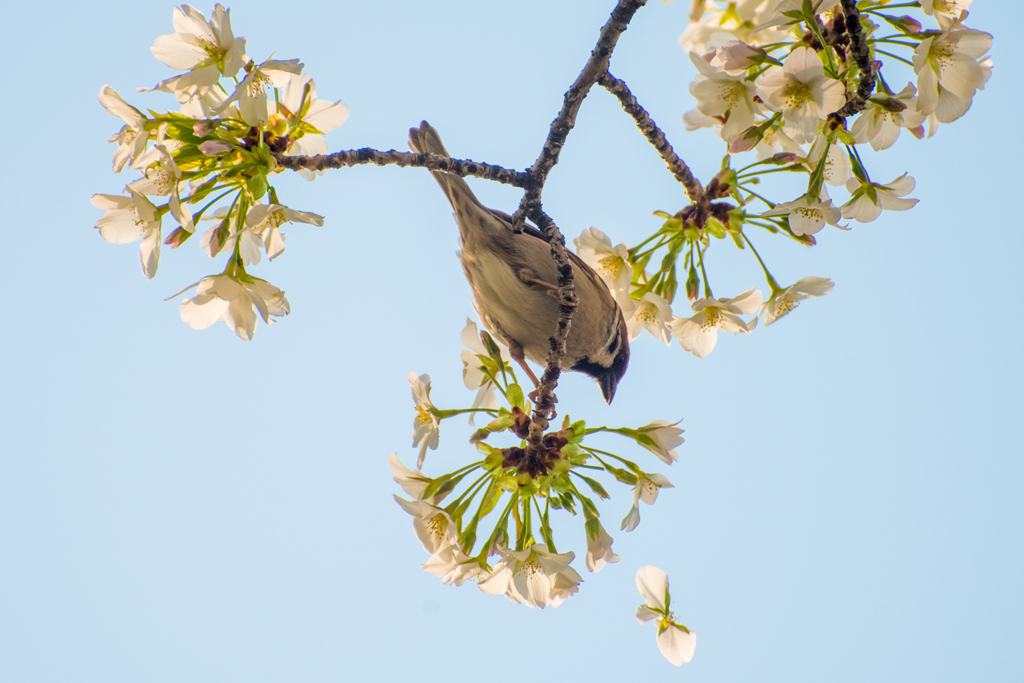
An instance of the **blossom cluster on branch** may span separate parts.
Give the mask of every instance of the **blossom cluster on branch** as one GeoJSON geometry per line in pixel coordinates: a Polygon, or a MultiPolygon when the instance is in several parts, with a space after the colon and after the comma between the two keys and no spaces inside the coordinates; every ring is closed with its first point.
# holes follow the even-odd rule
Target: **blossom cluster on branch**
{"type": "MultiPolygon", "coordinates": [[[[199,246],[211,257],[227,255],[226,267],[179,292],[197,288],[196,295],[183,301],[180,308],[181,320],[199,330],[221,320],[242,339],[251,340],[259,318],[268,323],[289,313],[290,305],[282,290],[246,271],[266,256],[272,261],[285,251],[285,236],[280,227],[289,221],[322,226],[324,217],[282,205],[270,177],[280,172],[274,154],[301,155],[326,153],[324,134],[341,125],[349,114],[346,104],[318,100],[315,82],[303,73],[300,61],[268,59],[258,64],[245,53],[246,40],[233,34],[228,10],[217,4],[210,19],[188,4],[172,10],[175,33],[157,37],[151,52],[160,62],[182,73],[139,91],[171,93],[179,101],[180,112],[144,113],[123,100],[109,85],[102,88],[98,99],[108,112],[124,121],[124,126],[109,140],[118,145],[112,162],[115,173],[129,168],[142,176],[126,185],[122,195],[94,194],[92,204],[105,211],[96,224],[102,238],[117,245],[141,240],[141,265],[146,279],[154,278],[159,264],[161,243],[175,249],[193,237],[203,219],[213,224],[200,235],[199,246]],[[169,213],[177,227],[163,240],[162,219],[169,213]]],[[[314,179],[312,171],[301,171],[308,180],[314,179]]]]}
{"type": "Polygon", "coordinates": [[[517,381],[506,348],[469,320],[462,334],[465,385],[476,393],[472,408],[440,409],[431,402],[429,375],[409,374],[414,404],[413,446],[419,449],[416,469],[408,469],[395,454],[389,460],[396,480],[410,497],[395,499],[413,517],[416,534],[430,556],[423,568],[449,584],[460,585],[473,578],[485,593],[503,594],[512,601],[534,607],[556,606],[578,591],[582,578],[570,565],[574,552],[558,553],[550,517],[558,511],[577,517],[582,513],[587,568],[593,573],[620,558],[612,551],[613,540],[602,525],[596,500],[609,499],[608,491],[593,475],[603,473],[632,488],[633,504],[619,526],[626,533],[640,524],[640,501],[652,506],[661,489],[673,486],[663,474],[643,470],[636,462],[583,442],[596,433],[618,434],[646,449],[670,466],[679,457],[674,449],[683,442],[682,429],[664,419],[636,428],[587,427],[584,421],[565,418],[559,430],[544,435],[540,456],[532,458],[525,445],[530,426],[530,401],[517,381]],[[421,471],[428,449],[438,448],[441,421],[467,412],[472,420],[479,412],[491,419],[469,437],[482,458],[452,472],[430,478],[421,471]],[[490,531],[481,535],[481,525],[491,520],[490,531]],[[507,440],[506,446],[492,443],[499,439],[507,440]]]}
{"type": "Polygon", "coordinates": [[[725,142],[727,151],[720,170],[705,189],[704,198],[676,212],[654,212],[664,221],[656,232],[633,247],[613,242],[594,227],[575,240],[579,255],[602,274],[626,314],[633,339],[645,330],[668,345],[674,337],[683,349],[703,358],[715,348],[718,332],[751,333],[761,318],[767,326],[795,309],[801,300],[826,295],[834,288],[831,279],[807,276],[790,285],[780,285],[753,245],[752,236],[761,230],[811,247],[826,224],[848,230],[842,219],[870,223],[884,211],[904,211],[918,202],[908,197],[916,182],[906,173],[885,184],[870,177],[863,148],[880,152],[893,146],[903,128],[919,139],[934,136],[938,126],[962,117],[991,74],[991,35],[964,26],[970,0],[924,0],[920,3],[883,0],[746,0],[734,2],[694,0],[691,10],[692,22],[679,39],[698,72],[689,89],[698,105],[683,116],[689,131],[712,127],[725,142]],[[721,241],[753,254],[770,288],[767,298],[754,288],[732,297],[714,297],[708,275],[710,247],[721,241]],[[797,197],[783,202],[769,196],[794,190],[784,186],[762,189],[759,185],[781,174],[805,179],[797,197]],[[676,316],[671,308],[682,283],[693,315],[676,316]],[[919,20],[893,10],[919,9],[937,25],[926,30],[919,20]],[[891,86],[902,70],[917,80],[899,89],[891,86]],[[829,187],[847,192],[848,200],[834,205],[829,187]],[[748,152],[755,158],[736,163],[748,152]]]}

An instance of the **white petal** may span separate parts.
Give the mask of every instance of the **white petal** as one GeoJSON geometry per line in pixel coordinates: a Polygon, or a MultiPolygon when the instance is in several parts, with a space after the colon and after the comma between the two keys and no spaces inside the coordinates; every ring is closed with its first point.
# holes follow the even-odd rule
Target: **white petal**
{"type": "Polygon", "coordinates": [[[637,571],[636,578],[637,587],[648,606],[656,608],[664,612],[668,609],[668,581],[666,573],[658,567],[649,565],[641,568],[637,571]]]}
{"type": "Polygon", "coordinates": [[[694,654],[696,638],[694,631],[687,632],[673,624],[657,635],[657,642],[660,652],[673,664],[677,666],[690,662],[694,654]]]}

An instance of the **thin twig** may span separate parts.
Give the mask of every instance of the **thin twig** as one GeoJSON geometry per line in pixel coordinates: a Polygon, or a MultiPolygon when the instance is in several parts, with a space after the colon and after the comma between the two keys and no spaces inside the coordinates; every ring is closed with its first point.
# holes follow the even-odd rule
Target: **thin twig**
{"type": "Polygon", "coordinates": [[[370,164],[381,166],[388,165],[422,167],[464,177],[469,176],[477,177],[521,188],[526,187],[527,177],[525,173],[495,165],[439,156],[434,154],[425,154],[402,152],[391,150],[385,152],[369,148],[341,151],[328,155],[298,156],[274,155],[278,166],[294,170],[304,169],[318,171],[370,164]]]}
{"type": "Polygon", "coordinates": [[[689,168],[677,155],[661,130],[631,92],[625,82],[618,79],[609,72],[605,72],[598,80],[598,83],[619,99],[621,106],[635,121],[640,130],[659,153],[671,172],[685,188],[688,196],[692,202],[697,202],[704,192],[701,184],[693,175],[689,168]]]}

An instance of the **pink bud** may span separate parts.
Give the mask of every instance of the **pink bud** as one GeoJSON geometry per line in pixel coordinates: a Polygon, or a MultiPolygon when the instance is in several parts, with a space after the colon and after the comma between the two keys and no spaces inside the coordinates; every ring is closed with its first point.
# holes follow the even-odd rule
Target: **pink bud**
{"type": "Polygon", "coordinates": [[[751,126],[735,138],[730,145],[728,150],[729,154],[736,154],[745,152],[754,148],[761,140],[761,135],[756,126],[751,126]]]}
{"type": "Polygon", "coordinates": [[[202,143],[198,146],[199,150],[206,156],[215,156],[229,151],[233,148],[227,143],[219,140],[210,140],[202,143]]]}
{"type": "Polygon", "coordinates": [[[213,124],[216,122],[209,120],[200,120],[193,124],[193,132],[198,137],[204,137],[210,133],[213,129],[213,124]]]}
{"type": "Polygon", "coordinates": [[[182,227],[178,227],[165,239],[164,244],[169,246],[174,250],[186,241],[193,234],[185,230],[182,227]]]}

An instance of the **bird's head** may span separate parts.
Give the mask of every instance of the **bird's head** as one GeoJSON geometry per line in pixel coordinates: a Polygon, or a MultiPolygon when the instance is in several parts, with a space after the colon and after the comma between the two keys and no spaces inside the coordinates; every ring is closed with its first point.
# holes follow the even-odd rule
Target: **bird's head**
{"type": "Polygon", "coordinates": [[[619,324],[615,327],[606,344],[595,353],[576,362],[571,369],[590,375],[596,379],[607,403],[611,403],[619,382],[627,370],[630,352],[629,347],[629,335],[625,320],[620,309],[619,314],[619,324]]]}

